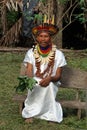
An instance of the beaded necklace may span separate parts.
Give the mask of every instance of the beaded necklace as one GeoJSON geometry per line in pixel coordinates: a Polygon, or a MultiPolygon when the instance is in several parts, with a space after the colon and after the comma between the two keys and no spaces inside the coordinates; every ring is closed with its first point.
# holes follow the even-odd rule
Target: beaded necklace
{"type": "Polygon", "coordinates": [[[52,43],[50,46],[49,44],[46,48],[40,47],[42,46],[37,45],[38,53],[43,57],[47,57],[50,52],[52,48],[52,43]]]}
{"type": "MultiPolygon", "coordinates": [[[[52,44],[50,48],[52,48],[48,50],[50,50],[48,54],[47,52],[47,55],[43,56],[44,55],[40,53],[38,49],[38,45],[39,47],[38,43],[35,47],[34,51],[35,61],[36,66],[37,70],[36,72],[36,76],[42,78],[47,77],[47,76],[52,74],[54,63],[55,56],[56,46],[52,44]],[[48,63],[48,65],[46,69],[41,73],[40,66],[41,64],[45,64],[48,63]]],[[[41,51],[42,53],[42,50],[41,51]]]]}

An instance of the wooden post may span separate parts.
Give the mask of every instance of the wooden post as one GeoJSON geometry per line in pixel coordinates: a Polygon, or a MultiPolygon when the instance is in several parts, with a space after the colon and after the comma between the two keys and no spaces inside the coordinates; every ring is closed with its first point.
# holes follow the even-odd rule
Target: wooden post
{"type": "Polygon", "coordinates": [[[7,30],[7,24],[6,11],[6,7],[5,2],[7,1],[4,1],[3,6],[1,12],[1,19],[3,31],[3,35],[6,34],[7,30]]]}
{"type": "Polygon", "coordinates": [[[19,105],[19,113],[21,114],[23,109],[24,103],[25,102],[20,102],[19,105]]]}
{"type": "MultiPolygon", "coordinates": [[[[79,90],[77,88],[76,99],[79,103],[80,101],[79,94],[79,90]]],[[[81,117],[81,109],[79,108],[77,112],[77,116],[79,120],[81,117]]]]}

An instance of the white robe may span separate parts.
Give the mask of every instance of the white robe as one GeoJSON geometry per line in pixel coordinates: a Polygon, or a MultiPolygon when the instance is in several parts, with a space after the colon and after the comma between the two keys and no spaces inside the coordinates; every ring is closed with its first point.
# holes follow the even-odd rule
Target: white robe
{"type": "MultiPolygon", "coordinates": [[[[55,83],[51,82],[50,83],[47,87],[41,87],[39,84],[39,82],[41,79],[37,77],[34,77],[37,81],[38,83],[35,85],[33,90],[32,91],[28,90],[28,94],[26,99],[25,102],[25,106],[22,112],[22,117],[24,118],[28,118],[32,117],[48,120],[48,121],[61,122],[63,119],[63,113],[62,108],[59,102],[55,102],[57,101],[55,100],[58,90],[59,84],[60,86],[60,81],[56,82],[55,83]]],[[[66,65],[66,61],[64,56],[62,52],[58,50],[56,50],[55,59],[53,70],[52,76],[55,75],[56,71],[58,67],[62,67],[66,65]]],[[[33,72],[34,76],[35,76],[36,68],[35,63],[35,59],[33,55],[33,51],[31,48],[27,53],[24,60],[24,63],[28,63],[27,62],[32,64],[33,66],[33,72]]],[[[45,68],[46,70],[47,64],[43,64],[42,63],[41,68],[42,73],[45,68]]]]}

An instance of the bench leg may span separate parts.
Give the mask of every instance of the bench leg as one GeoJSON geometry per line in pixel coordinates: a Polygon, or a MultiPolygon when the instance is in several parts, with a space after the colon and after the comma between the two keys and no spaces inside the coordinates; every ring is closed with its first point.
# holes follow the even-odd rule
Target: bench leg
{"type": "Polygon", "coordinates": [[[24,102],[20,102],[22,103],[19,103],[19,113],[21,114],[24,106],[24,102]]]}
{"type": "Polygon", "coordinates": [[[81,119],[81,109],[78,109],[77,115],[78,119],[81,119]]]}

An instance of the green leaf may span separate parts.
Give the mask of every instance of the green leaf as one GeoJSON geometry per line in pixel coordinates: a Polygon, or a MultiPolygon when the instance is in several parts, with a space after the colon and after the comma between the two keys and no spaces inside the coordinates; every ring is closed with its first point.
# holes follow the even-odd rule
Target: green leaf
{"type": "Polygon", "coordinates": [[[16,88],[16,92],[22,92],[26,90],[27,88],[31,90],[32,91],[34,87],[37,82],[35,79],[27,77],[28,76],[19,76],[18,78],[19,82],[18,86],[16,88]]]}

